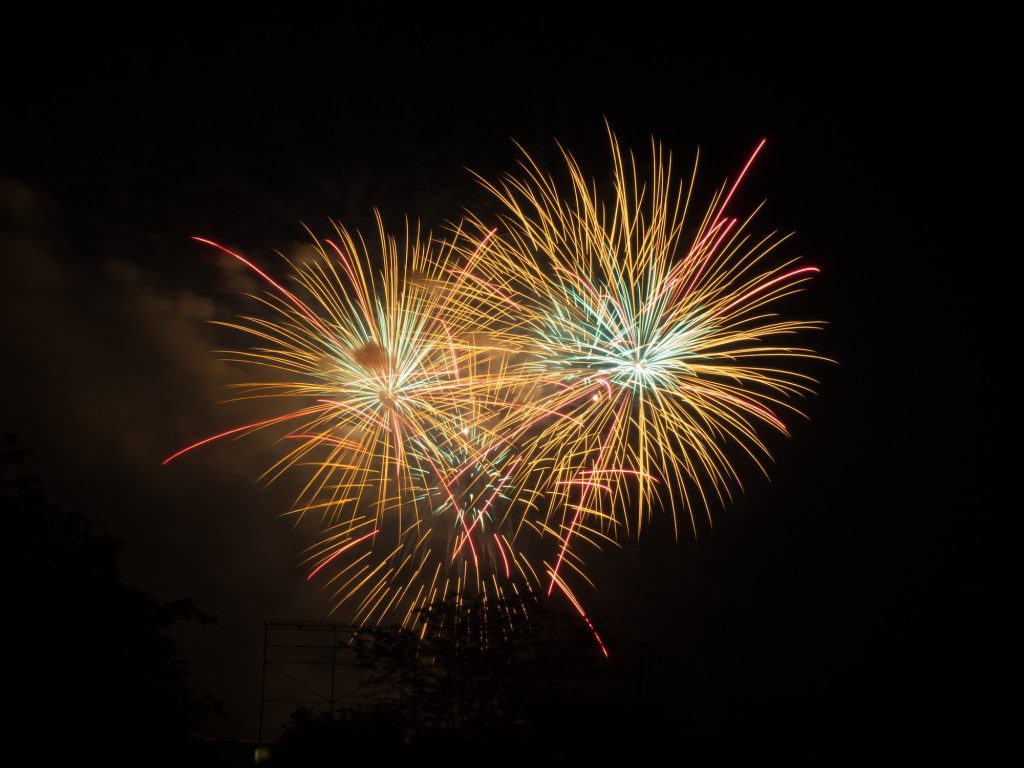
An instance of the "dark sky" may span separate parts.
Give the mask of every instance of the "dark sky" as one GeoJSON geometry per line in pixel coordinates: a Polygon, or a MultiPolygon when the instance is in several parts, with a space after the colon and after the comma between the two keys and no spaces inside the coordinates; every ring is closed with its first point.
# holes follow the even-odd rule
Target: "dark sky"
{"type": "Polygon", "coordinates": [[[994,386],[973,326],[980,301],[952,231],[965,217],[953,171],[966,164],[964,123],[993,120],[972,76],[933,50],[907,56],[896,39],[845,47],[791,40],[756,48],[739,62],[727,49],[698,54],[667,32],[631,37],[619,28],[586,35],[489,31],[482,39],[360,26],[297,32],[234,30],[231,34],[73,40],[44,54],[31,45],[7,51],[9,86],[0,115],[0,317],[5,337],[0,429],[17,433],[34,454],[32,469],[59,504],[79,511],[125,542],[121,560],[126,580],[163,598],[189,596],[220,621],[216,627],[182,633],[197,687],[223,700],[230,714],[207,727],[209,736],[253,736],[262,618],[323,618],[332,604],[297,568],[303,537],[278,515],[291,502],[287,484],[263,490],[255,480],[272,455],[255,439],[214,447],[168,469],[159,461],[192,439],[239,423],[239,411],[218,403],[232,375],[211,351],[223,341],[205,320],[231,318],[250,279],[188,238],[196,233],[238,248],[266,265],[303,238],[299,221],[321,228],[330,216],[366,228],[376,205],[396,231],[407,214],[435,228],[486,201],[465,167],[492,177],[514,167],[516,139],[542,161],[556,162],[556,137],[596,176],[607,169],[604,117],[626,144],[643,149],[654,134],[686,165],[699,144],[705,191],[734,172],[762,136],[769,142],[743,193],[747,206],[768,199],[761,225],[798,232],[788,249],[824,269],[793,310],[830,322],[817,343],[839,365],[818,367],[821,386],[789,440],[773,439],[772,481],[754,479],[736,503],[717,513],[714,527],[674,543],[667,526],[653,528],[641,543],[593,560],[600,587],[587,601],[621,648],[644,648],[643,697],[668,720],[696,701],[774,707],[795,701],[836,712],[837,735],[859,722],[895,724],[906,709],[959,722],[961,708],[1003,685],[991,628],[1006,567],[988,548],[995,513],[986,496],[991,424],[977,413],[994,386]]]}

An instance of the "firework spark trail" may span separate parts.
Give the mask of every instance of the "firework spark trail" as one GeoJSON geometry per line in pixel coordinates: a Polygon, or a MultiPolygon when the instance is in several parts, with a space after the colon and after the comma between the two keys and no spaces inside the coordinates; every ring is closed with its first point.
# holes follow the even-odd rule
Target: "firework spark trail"
{"type": "MultiPolygon", "coordinates": [[[[584,511],[588,493],[594,484],[583,481],[583,487],[578,505],[563,539],[555,565],[551,571],[551,577],[547,593],[550,596],[555,585],[558,574],[567,552],[573,535],[584,511]]],[[[622,416],[626,404],[624,400],[608,432],[608,438],[602,443],[601,448],[594,462],[595,467],[601,466],[603,456],[622,416]]],[[[573,480],[565,484],[573,484],[573,480]]]]}

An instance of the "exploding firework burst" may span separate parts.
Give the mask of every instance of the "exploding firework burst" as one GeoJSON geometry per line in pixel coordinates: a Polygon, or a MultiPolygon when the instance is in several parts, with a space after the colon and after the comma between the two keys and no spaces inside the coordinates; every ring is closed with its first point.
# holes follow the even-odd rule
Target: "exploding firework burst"
{"type": "MultiPolygon", "coordinates": [[[[809,393],[814,380],[792,369],[793,359],[818,357],[811,350],[788,343],[792,335],[818,327],[818,323],[779,318],[774,308],[819,270],[774,256],[787,236],[751,234],[753,215],[737,219],[729,210],[733,195],[763,144],[759,146],[734,183],[719,190],[694,226],[688,225],[697,164],[687,184],[673,180],[670,156],[653,143],[650,176],[646,179],[632,155],[626,160],[611,132],[613,191],[605,198],[567,151],[568,184],[563,187],[526,155],[519,174],[485,186],[501,204],[498,235],[487,242],[485,257],[477,260],[478,279],[460,294],[470,311],[482,309],[500,325],[503,344],[527,352],[505,381],[533,387],[515,416],[530,423],[522,438],[522,464],[549,499],[546,528],[562,542],[555,562],[545,564],[551,592],[576,540],[601,541],[639,533],[657,498],[673,511],[685,509],[693,525],[698,509],[709,514],[713,501],[720,504],[742,480],[730,454],[736,447],[762,468],[768,449],[759,433],[765,429],[787,433],[780,411],[796,411],[791,398],[809,393]]],[[[474,217],[477,229],[492,226],[474,217]]]]}
{"type": "Polygon", "coordinates": [[[501,419],[497,392],[505,367],[490,349],[479,346],[480,326],[468,333],[455,296],[468,278],[476,253],[464,261],[452,259],[447,245],[407,233],[405,250],[386,234],[378,216],[379,257],[375,258],[364,242],[337,225],[334,237],[314,242],[312,259],[287,262],[294,285],[284,286],[246,258],[210,241],[201,240],[243,263],[263,279],[268,290],[256,298],[263,311],[224,325],[253,339],[252,347],[227,352],[227,359],[264,373],[261,380],[237,385],[239,399],[265,398],[285,412],[202,440],[170,456],[165,463],[218,438],[274,429],[283,455],[264,475],[271,481],[287,471],[305,469],[304,484],[291,513],[318,521],[324,534],[308,554],[309,578],[323,580],[339,602],[354,605],[357,618],[371,622],[395,617],[405,624],[416,621],[416,609],[453,595],[475,594],[504,603],[532,592],[541,579],[521,547],[522,509],[529,509],[531,493],[513,481],[517,462],[509,442],[495,438],[488,425],[501,419]]]}

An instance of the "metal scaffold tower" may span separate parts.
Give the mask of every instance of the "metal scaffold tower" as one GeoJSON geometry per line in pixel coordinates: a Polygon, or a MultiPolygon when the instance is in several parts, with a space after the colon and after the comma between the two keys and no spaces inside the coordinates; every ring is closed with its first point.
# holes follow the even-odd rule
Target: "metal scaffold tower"
{"type": "Polygon", "coordinates": [[[333,716],[339,705],[358,706],[363,685],[353,668],[357,667],[351,642],[360,629],[356,625],[301,621],[265,621],[263,659],[260,692],[258,743],[263,745],[268,707],[305,705],[326,711],[333,716]]]}

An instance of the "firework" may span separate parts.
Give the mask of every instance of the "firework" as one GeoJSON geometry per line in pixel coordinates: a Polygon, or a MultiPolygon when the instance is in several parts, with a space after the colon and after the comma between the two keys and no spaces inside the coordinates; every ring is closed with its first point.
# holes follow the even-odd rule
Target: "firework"
{"type": "MultiPolygon", "coordinates": [[[[814,380],[792,369],[795,359],[817,357],[811,350],[788,343],[795,334],[819,327],[818,323],[780,318],[775,311],[780,300],[793,293],[818,270],[775,255],[787,236],[751,234],[753,214],[738,218],[729,210],[733,195],[764,143],[760,144],[734,183],[722,187],[691,225],[696,161],[687,183],[674,180],[670,157],[654,142],[647,178],[633,157],[625,158],[610,131],[613,165],[611,192],[605,197],[565,150],[568,182],[562,187],[527,155],[518,174],[484,185],[500,204],[499,234],[487,241],[485,255],[476,261],[477,278],[459,296],[471,312],[480,311],[495,320],[503,345],[522,352],[518,366],[505,377],[506,385],[530,388],[514,415],[527,429],[508,422],[503,429],[521,433],[521,465],[549,502],[542,525],[561,541],[558,557],[545,564],[551,593],[571,553],[570,544],[582,538],[597,543],[639,533],[658,499],[675,512],[685,510],[694,526],[697,513],[724,501],[741,480],[733,455],[737,448],[762,469],[769,450],[759,434],[765,429],[787,433],[780,412],[793,411],[792,398],[809,393],[814,380]]],[[[476,229],[487,232],[494,223],[471,217],[476,229]]]]}
{"type": "Polygon", "coordinates": [[[261,312],[224,325],[251,338],[252,346],[226,356],[263,373],[257,381],[239,386],[239,398],[267,398],[279,413],[201,440],[169,457],[168,461],[216,439],[272,430],[281,455],[265,476],[305,471],[292,513],[318,522],[322,536],[308,554],[309,578],[321,581],[362,620],[416,623],[417,609],[469,593],[505,606],[558,588],[594,630],[569,581],[589,581],[577,545],[620,541],[639,534],[654,509],[664,506],[692,524],[741,486],[741,453],[763,470],[769,454],[764,431],[787,432],[782,416],[799,412],[792,403],[815,383],[794,364],[817,354],[789,340],[820,325],[777,315],[781,300],[800,289],[818,269],[776,256],[788,235],[753,235],[753,214],[737,218],[729,208],[763,141],[733,183],[722,185],[705,207],[693,205],[697,163],[684,183],[673,178],[671,157],[653,142],[649,173],[623,154],[610,131],[613,166],[610,192],[604,196],[566,151],[566,184],[558,183],[526,155],[519,174],[485,185],[503,209],[494,222],[470,214],[445,243],[407,231],[403,247],[378,224],[379,255],[338,225],[332,238],[313,241],[313,258],[288,264],[292,280],[285,287],[243,256],[203,239],[243,263],[265,281],[261,312]]]}
{"type": "Polygon", "coordinates": [[[302,471],[303,486],[290,513],[316,522],[323,534],[308,554],[309,578],[326,583],[339,603],[352,604],[357,618],[369,622],[393,617],[405,624],[415,622],[418,608],[453,595],[475,594],[504,603],[540,583],[540,577],[519,545],[523,509],[530,509],[530,493],[512,480],[517,463],[509,443],[496,439],[487,425],[503,419],[496,396],[505,365],[480,341],[481,329],[467,330],[456,295],[467,280],[476,255],[454,260],[447,245],[408,232],[404,248],[386,234],[378,216],[379,254],[373,254],[363,241],[336,224],[334,237],[313,241],[312,258],[286,262],[292,279],[287,288],[248,259],[208,240],[196,238],[238,260],[262,278],[267,290],[255,298],[262,312],[222,324],[252,339],[251,347],[226,352],[226,359],[260,372],[260,379],[237,386],[239,399],[267,399],[281,413],[201,440],[167,458],[165,464],[200,446],[221,438],[271,430],[282,455],[263,476],[271,481],[287,471],[302,471]]]}

